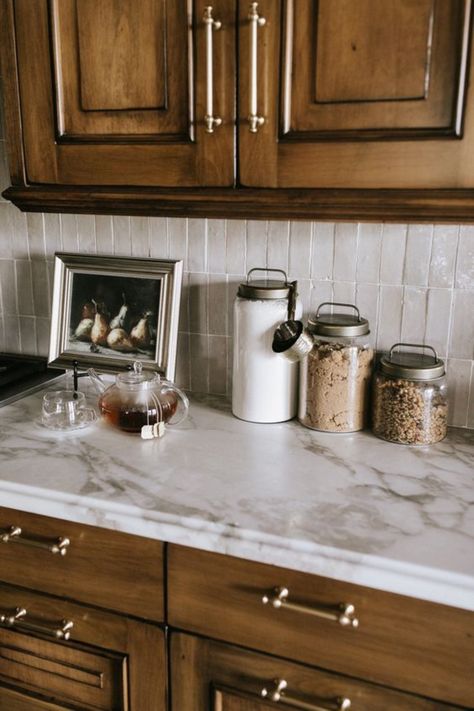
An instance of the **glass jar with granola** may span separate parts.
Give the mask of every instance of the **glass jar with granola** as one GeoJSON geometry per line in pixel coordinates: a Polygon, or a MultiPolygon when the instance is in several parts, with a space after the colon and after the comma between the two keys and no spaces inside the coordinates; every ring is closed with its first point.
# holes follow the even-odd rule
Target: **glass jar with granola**
{"type": "Polygon", "coordinates": [[[308,330],[313,339],[313,346],[301,362],[298,419],[305,427],[328,432],[352,432],[360,430],[367,426],[370,386],[374,357],[374,353],[368,342],[369,326],[368,320],[361,317],[356,305],[325,302],[319,306],[315,316],[308,320],[308,330]],[[320,313],[324,307],[348,307],[356,313],[320,313]]]}
{"type": "Polygon", "coordinates": [[[374,432],[378,437],[396,443],[416,445],[428,445],[441,441],[447,434],[447,386],[444,363],[431,346],[397,343],[390,350],[389,354],[381,358],[379,371],[374,378],[372,414],[374,432]],[[421,351],[399,351],[401,347],[421,349],[421,351]],[[431,355],[424,353],[425,349],[431,351],[431,355]]]}

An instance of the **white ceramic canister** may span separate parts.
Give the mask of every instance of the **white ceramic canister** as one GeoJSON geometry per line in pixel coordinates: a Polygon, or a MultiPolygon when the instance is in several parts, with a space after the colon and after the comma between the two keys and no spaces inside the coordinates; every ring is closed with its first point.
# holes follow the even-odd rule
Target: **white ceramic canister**
{"type": "Polygon", "coordinates": [[[260,269],[256,268],[249,271],[246,282],[240,284],[234,304],[234,329],[232,411],[235,416],[246,421],[262,423],[271,423],[285,421],[295,417],[297,410],[299,363],[289,361],[272,350],[273,335],[276,328],[289,318],[289,314],[294,310],[294,318],[300,319],[302,315],[302,305],[296,294],[296,282],[289,282],[285,273],[277,269],[260,269]],[[251,275],[256,271],[265,272],[276,272],[282,275],[283,279],[266,279],[250,280],[251,275]]]}

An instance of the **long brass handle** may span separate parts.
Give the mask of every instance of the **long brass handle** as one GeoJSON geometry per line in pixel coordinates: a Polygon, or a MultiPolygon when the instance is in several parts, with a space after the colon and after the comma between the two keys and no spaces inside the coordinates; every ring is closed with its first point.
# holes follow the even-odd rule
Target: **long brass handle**
{"type": "Polygon", "coordinates": [[[53,637],[58,640],[69,640],[71,631],[74,625],[73,621],[67,620],[61,620],[59,623],[51,625],[44,624],[26,619],[28,612],[24,607],[17,607],[12,611],[0,612],[0,625],[10,628],[17,628],[29,632],[34,632],[53,637]]]}
{"type": "Polygon", "coordinates": [[[285,679],[276,679],[273,684],[273,688],[269,689],[265,687],[261,690],[261,697],[274,702],[283,704],[304,711],[347,711],[351,706],[351,700],[346,697],[337,697],[333,699],[317,699],[316,704],[303,701],[293,697],[289,696],[287,692],[288,684],[285,679]]]}
{"type": "Polygon", "coordinates": [[[222,125],[222,119],[214,115],[214,90],[213,67],[213,31],[219,30],[223,24],[220,21],[214,20],[212,14],[213,10],[212,6],[207,6],[204,12],[203,21],[205,25],[206,33],[206,114],[204,118],[206,126],[207,133],[213,133],[215,127],[222,125]]]}
{"type": "Polygon", "coordinates": [[[64,557],[67,553],[67,550],[70,544],[70,540],[66,537],[60,537],[52,541],[42,541],[29,538],[24,536],[21,527],[17,526],[12,526],[6,531],[0,533],[0,542],[5,543],[15,543],[37,548],[47,551],[53,554],[58,554],[64,557]]]}
{"type": "Polygon", "coordinates": [[[265,605],[269,604],[276,609],[284,608],[290,610],[314,616],[336,622],[343,626],[355,628],[359,627],[359,621],[355,616],[355,608],[353,604],[349,603],[340,603],[333,606],[326,606],[314,607],[292,602],[289,599],[289,590],[285,587],[277,587],[269,594],[262,595],[262,603],[265,605]]]}
{"type": "Polygon", "coordinates": [[[258,2],[251,2],[248,18],[250,22],[250,78],[249,101],[249,115],[248,119],[250,132],[256,133],[259,127],[263,125],[265,121],[264,117],[258,115],[258,109],[257,105],[258,99],[258,27],[263,27],[266,23],[266,19],[258,14],[258,2]]]}

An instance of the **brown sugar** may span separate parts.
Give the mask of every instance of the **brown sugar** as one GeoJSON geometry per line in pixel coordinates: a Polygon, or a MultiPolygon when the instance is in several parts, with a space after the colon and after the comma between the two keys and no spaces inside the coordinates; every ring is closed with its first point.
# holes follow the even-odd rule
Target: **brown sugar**
{"type": "Polygon", "coordinates": [[[313,349],[307,356],[308,361],[302,371],[299,420],[306,426],[314,429],[333,432],[348,432],[360,430],[366,426],[370,392],[370,385],[374,355],[372,348],[348,344],[320,341],[315,343],[313,349]]]}

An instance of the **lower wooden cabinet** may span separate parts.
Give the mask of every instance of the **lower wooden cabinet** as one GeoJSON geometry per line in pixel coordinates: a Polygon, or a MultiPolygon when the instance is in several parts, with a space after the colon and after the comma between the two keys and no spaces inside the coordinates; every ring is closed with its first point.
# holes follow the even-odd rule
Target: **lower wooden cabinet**
{"type": "Polygon", "coordinates": [[[348,677],[246,650],[229,645],[180,633],[172,633],[170,643],[172,711],[268,711],[273,708],[303,709],[307,711],[341,711],[349,708],[353,711],[441,711],[454,711],[459,708],[421,697],[392,690],[382,686],[367,683],[348,677]]]}
{"type": "Polygon", "coordinates": [[[166,711],[167,685],[165,633],[160,627],[101,610],[0,583],[0,711],[38,711],[70,709],[89,711],[166,711]]]}

